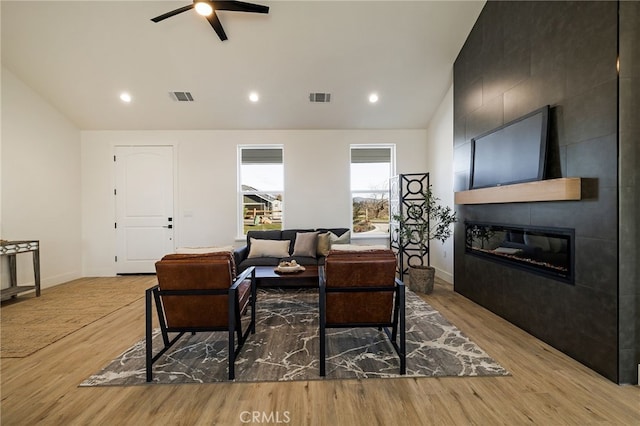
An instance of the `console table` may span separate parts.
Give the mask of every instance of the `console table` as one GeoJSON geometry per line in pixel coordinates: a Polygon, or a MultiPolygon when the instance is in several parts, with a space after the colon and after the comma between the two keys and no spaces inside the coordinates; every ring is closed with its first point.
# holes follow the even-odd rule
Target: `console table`
{"type": "Polygon", "coordinates": [[[8,241],[2,240],[0,246],[0,256],[8,256],[9,262],[10,286],[0,291],[0,298],[3,300],[16,296],[20,293],[32,290],[35,290],[37,298],[40,296],[40,272],[39,249],[39,240],[17,241],[8,241]],[[32,252],[34,275],[34,285],[26,286],[17,286],[16,254],[32,252]]]}

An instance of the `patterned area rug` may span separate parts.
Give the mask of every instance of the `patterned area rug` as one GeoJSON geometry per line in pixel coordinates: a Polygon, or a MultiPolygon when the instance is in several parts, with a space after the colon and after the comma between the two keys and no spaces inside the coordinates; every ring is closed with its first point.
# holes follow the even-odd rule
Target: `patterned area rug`
{"type": "MultiPolygon", "coordinates": [[[[250,335],[236,361],[236,382],[305,380],[323,379],[319,376],[318,301],[318,290],[267,290],[259,289],[257,304],[256,335],[250,335]]],[[[411,291],[406,292],[407,377],[478,376],[502,376],[510,374],[434,309],[411,291]]],[[[399,359],[383,331],[364,329],[328,329],[326,379],[377,378],[404,377],[399,375],[399,359]]],[[[153,367],[153,382],[166,384],[187,383],[207,383],[227,380],[227,332],[184,335],[153,367]]],[[[84,381],[80,386],[127,385],[145,384],[145,343],[142,339],[101,371],[84,381]]],[[[160,348],[161,338],[157,329],[154,338],[155,351],[160,348]]]]}

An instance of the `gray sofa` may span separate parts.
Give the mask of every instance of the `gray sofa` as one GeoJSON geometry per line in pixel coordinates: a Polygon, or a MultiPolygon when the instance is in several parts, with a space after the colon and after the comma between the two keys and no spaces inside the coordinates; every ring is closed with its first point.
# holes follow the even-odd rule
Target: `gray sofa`
{"type": "Polygon", "coordinates": [[[287,229],[283,230],[249,231],[247,234],[247,245],[234,249],[234,257],[239,273],[250,266],[277,266],[281,260],[289,261],[295,259],[298,264],[303,265],[323,265],[325,256],[323,254],[324,250],[314,251],[315,256],[294,256],[294,249],[296,246],[296,236],[300,233],[318,232],[320,234],[325,234],[331,231],[330,238],[335,242],[346,244],[350,243],[350,229],[346,228],[319,228],[317,229],[287,229]],[[255,250],[253,256],[250,256],[251,250],[251,239],[260,240],[285,241],[289,241],[287,253],[282,253],[282,256],[255,256],[255,250]],[[283,255],[288,253],[288,257],[283,255]]]}

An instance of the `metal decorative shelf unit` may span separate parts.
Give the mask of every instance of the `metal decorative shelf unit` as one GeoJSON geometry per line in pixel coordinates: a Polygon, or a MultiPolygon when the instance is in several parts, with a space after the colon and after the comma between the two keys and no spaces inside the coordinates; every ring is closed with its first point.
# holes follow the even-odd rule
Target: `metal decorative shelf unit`
{"type": "MultiPolygon", "coordinates": [[[[424,265],[424,259],[420,257],[420,244],[423,243],[408,241],[402,242],[400,237],[398,221],[393,218],[397,215],[408,216],[407,211],[410,207],[414,208],[424,202],[424,197],[423,193],[429,188],[429,173],[421,173],[417,174],[402,174],[395,176],[390,179],[390,196],[389,200],[390,218],[390,247],[394,252],[398,260],[397,272],[399,279],[403,280],[405,275],[408,274],[408,269],[410,264],[415,266],[424,265]]],[[[429,243],[427,240],[425,249],[427,264],[430,264],[429,251],[429,243]]]]}
{"type": "Polygon", "coordinates": [[[3,300],[16,296],[20,293],[28,291],[35,290],[36,296],[40,297],[40,271],[39,248],[39,240],[15,241],[8,241],[2,240],[0,247],[0,256],[7,256],[9,261],[10,286],[0,290],[0,298],[3,300]],[[17,266],[16,255],[23,253],[28,253],[32,253],[34,274],[34,285],[22,286],[17,285],[17,266]]]}

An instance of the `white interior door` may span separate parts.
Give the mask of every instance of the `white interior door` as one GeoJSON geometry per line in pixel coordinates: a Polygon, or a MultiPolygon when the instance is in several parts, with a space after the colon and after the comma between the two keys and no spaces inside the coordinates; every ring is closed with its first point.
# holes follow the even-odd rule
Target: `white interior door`
{"type": "Polygon", "coordinates": [[[117,244],[116,263],[117,274],[134,273],[155,273],[154,263],[166,254],[174,251],[173,206],[173,146],[129,146],[115,148],[115,166],[116,186],[115,190],[116,222],[116,240],[117,244]]]}

